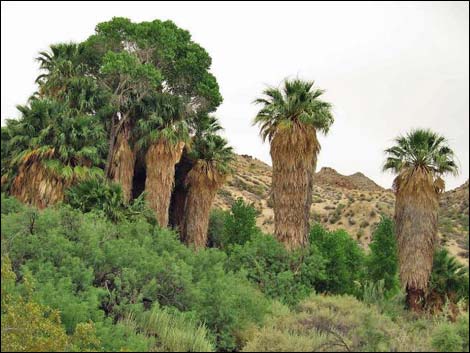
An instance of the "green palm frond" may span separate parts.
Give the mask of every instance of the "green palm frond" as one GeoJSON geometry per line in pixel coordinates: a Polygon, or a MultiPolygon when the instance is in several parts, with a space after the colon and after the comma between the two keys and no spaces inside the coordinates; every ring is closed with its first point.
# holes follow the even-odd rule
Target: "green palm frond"
{"type": "Polygon", "coordinates": [[[385,150],[387,157],[383,167],[384,171],[390,170],[395,173],[399,174],[406,169],[410,169],[421,168],[433,173],[436,177],[448,173],[455,175],[458,174],[458,167],[456,162],[456,158],[446,139],[442,136],[428,129],[415,129],[404,136],[400,136],[395,139],[396,145],[385,150]]]}
{"type": "Polygon", "coordinates": [[[271,141],[279,128],[289,128],[297,124],[302,125],[312,126],[316,129],[326,134],[334,121],[332,113],[332,105],[319,99],[322,94],[324,94],[324,90],[314,88],[314,81],[293,80],[285,80],[282,89],[272,88],[268,88],[263,92],[264,96],[255,100],[254,103],[262,106],[254,120],[254,124],[260,126],[260,134],[263,139],[271,141]]]}

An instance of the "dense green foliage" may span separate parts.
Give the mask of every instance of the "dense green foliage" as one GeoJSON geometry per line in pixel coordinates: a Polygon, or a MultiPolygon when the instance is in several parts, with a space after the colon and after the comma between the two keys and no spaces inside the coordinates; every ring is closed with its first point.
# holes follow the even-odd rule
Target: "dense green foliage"
{"type": "Polygon", "coordinates": [[[384,217],[374,230],[371,243],[369,244],[370,252],[366,262],[367,264],[367,276],[374,284],[382,280],[384,281],[384,291],[394,294],[399,289],[398,266],[398,261],[397,246],[395,237],[393,221],[390,219],[384,217]]]}
{"type": "Polygon", "coordinates": [[[468,316],[462,314],[455,324],[439,318],[435,321],[415,320],[402,316],[396,320],[380,313],[376,307],[367,305],[350,296],[323,296],[315,295],[308,298],[290,310],[285,308],[268,319],[269,324],[254,330],[243,351],[250,352],[258,351],[265,352],[288,352],[292,351],[305,352],[331,351],[348,352],[441,351],[468,351],[468,316]]]}
{"type": "MultiPolygon", "coordinates": [[[[82,43],[64,43],[51,45],[50,50],[41,52],[38,58],[42,72],[36,80],[39,88],[26,105],[17,107],[21,114],[20,120],[7,120],[6,126],[2,128],[2,191],[9,191],[12,180],[20,173],[19,168],[33,156],[53,174],[64,180],[82,181],[104,173],[109,175],[118,136],[124,134],[131,146],[139,142],[139,148],[143,154],[150,143],[162,138],[173,142],[188,141],[190,133],[195,134],[208,113],[213,112],[222,101],[216,78],[210,73],[211,59],[205,50],[191,39],[190,33],[177,27],[173,22],[156,20],[149,22],[134,23],[125,18],[114,18],[96,25],[95,33],[82,43]]],[[[227,142],[220,137],[211,135],[210,140],[216,145],[213,151],[227,142]]],[[[205,153],[194,148],[194,153],[205,153]]]]}
{"type": "Polygon", "coordinates": [[[449,252],[444,248],[436,249],[433,265],[433,271],[431,275],[429,292],[431,296],[438,297],[443,302],[449,300],[455,303],[461,300],[469,300],[469,275],[468,268],[459,263],[457,259],[449,254],[449,252]]]}
{"type": "Polygon", "coordinates": [[[13,270],[21,276],[29,274],[37,286],[32,298],[40,304],[60,310],[62,322],[69,334],[73,333],[79,323],[91,320],[96,323],[97,333],[105,350],[125,348],[133,350],[141,349],[143,344],[134,330],[121,323],[118,330],[111,329],[112,321],[125,319],[129,314],[141,315],[146,307],[158,304],[185,312],[193,312],[196,320],[201,323],[205,322],[213,340],[219,349],[234,349],[237,345],[236,332],[249,323],[260,323],[268,307],[268,302],[245,278],[244,274],[225,271],[226,254],[216,250],[201,251],[196,253],[182,245],[173,232],[161,230],[150,224],[142,217],[114,223],[95,213],[83,214],[68,207],[49,208],[42,212],[26,209],[17,213],[12,207],[4,211],[2,202],[2,252],[7,253],[12,259],[13,270]],[[120,341],[124,346],[117,348],[120,341]]]}
{"type": "Polygon", "coordinates": [[[317,289],[322,292],[345,294],[353,294],[357,292],[358,283],[364,278],[365,265],[365,254],[356,241],[355,241],[343,230],[334,231],[330,232],[321,227],[318,223],[312,227],[310,234],[310,243],[315,244],[326,261],[325,266],[325,277],[318,285],[317,289]]]}
{"type": "MultiPolygon", "coordinates": [[[[22,205],[15,200],[2,195],[2,267],[2,283],[10,289],[2,290],[2,323],[12,323],[14,319],[29,330],[29,347],[38,347],[39,342],[49,349],[158,351],[193,351],[266,349],[261,344],[279,345],[279,349],[312,349],[312,345],[335,342],[337,333],[350,346],[360,350],[387,350],[395,347],[419,347],[411,338],[398,346],[392,335],[408,330],[420,335],[422,347],[438,350],[468,345],[463,336],[469,322],[459,318],[456,324],[444,320],[415,325],[404,316],[403,301],[383,296],[381,292],[360,284],[377,282],[378,277],[371,277],[365,267],[374,265],[373,254],[367,256],[345,232],[330,232],[316,225],[311,230],[312,245],[303,252],[289,252],[271,236],[262,234],[255,224],[256,213],[250,205],[237,201],[230,212],[223,212],[219,227],[210,231],[235,229],[234,224],[239,220],[243,226],[243,233],[238,233],[246,241],[231,244],[223,250],[212,248],[195,252],[181,244],[174,232],[156,227],[140,213],[111,221],[105,213],[95,211],[94,200],[86,212],[64,205],[39,211],[22,205]],[[314,293],[353,294],[367,303],[360,304],[351,299],[316,297],[314,293]],[[40,340],[35,324],[60,336],[52,342],[40,340]],[[315,305],[327,321],[311,318],[310,305],[315,305]],[[324,310],[336,305],[340,308],[351,306],[351,311],[333,314],[324,310]],[[11,304],[3,305],[3,294],[15,297],[11,304]],[[332,333],[327,330],[345,325],[349,330],[332,333]],[[278,320],[287,320],[283,326],[272,326],[278,320]],[[16,284],[7,278],[17,275],[16,284]],[[284,332],[291,324],[295,331],[284,332]],[[49,316],[49,312],[57,312],[56,318],[49,316]],[[358,342],[354,337],[363,337],[358,342]]],[[[21,338],[1,329],[8,344],[21,344],[21,338]]],[[[381,228],[388,240],[389,225],[385,219],[377,228],[376,236],[381,228]]],[[[104,197],[97,204],[110,202],[104,197]]],[[[436,278],[449,275],[435,273],[436,278]]],[[[376,243],[382,243],[377,235],[376,243]]]]}
{"type": "Polygon", "coordinates": [[[156,224],[153,213],[146,205],[143,194],[129,203],[124,202],[122,190],[119,184],[113,183],[103,179],[92,179],[80,183],[69,188],[66,192],[65,199],[65,203],[85,213],[92,212],[104,214],[109,220],[116,222],[121,221],[126,219],[131,220],[140,216],[145,216],[150,223],[156,224]]]}
{"type": "Polygon", "coordinates": [[[256,224],[256,218],[258,213],[254,207],[245,203],[240,197],[233,204],[230,212],[225,212],[221,210],[217,209],[212,212],[210,220],[209,235],[210,241],[214,247],[216,247],[228,250],[230,246],[237,244],[242,245],[251,239],[256,234],[260,234],[260,230],[256,224]]]}

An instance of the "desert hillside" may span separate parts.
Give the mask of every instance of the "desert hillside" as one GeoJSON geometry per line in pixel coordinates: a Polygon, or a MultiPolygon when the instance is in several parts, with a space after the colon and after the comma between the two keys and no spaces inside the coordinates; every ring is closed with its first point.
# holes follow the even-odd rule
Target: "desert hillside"
{"type": "MultiPolygon", "coordinates": [[[[381,213],[393,217],[394,203],[394,195],[390,189],[384,189],[360,172],[348,176],[342,175],[332,168],[324,167],[315,174],[315,179],[311,212],[312,221],[316,221],[331,229],[344,228],[366,248],[370,241],[373,227],[379,222],[381,213]]],[[[253,203],[260,212],[258,223],[265,232],[273,232],[274,223],[272,206],[270,199],[271,167],[264,162],[246,155],[238,155],[235,162],[235,173],[225,187],[219,191],[214,207],[227,209],[236,198],[241,197],[247,201],[253,203]]],[[[461,186],[444,194],[441,199],[440,224],[440,234],[442,240],[453,254],[458,256],[460,260],[468,265],[469,187],[468,181],[461,186]]]]}

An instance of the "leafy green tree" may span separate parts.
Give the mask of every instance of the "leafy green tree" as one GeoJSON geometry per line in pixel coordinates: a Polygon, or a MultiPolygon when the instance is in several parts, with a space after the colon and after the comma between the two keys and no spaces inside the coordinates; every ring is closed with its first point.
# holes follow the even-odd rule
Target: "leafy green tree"
{"type": "MultiPolygon", "coordinates": [[[[191,40],[189,32],[180,29],[170,21],[157,21],[134,23],[124,18],[114,18],[110,21],[98,24],[95,33],[84,43],[86,60],[99,83],[103,83],[110,93],[114,112],[105,122],[109,132],[109,148],[105,174],[122,185],[126,199],[130,199],[131,194],[134,156],[131,145],[136,138],[133,131],[140,117],[133,115],[133,108],[142,103],[143,98],[155,94],[172,95],[180,101],[186,113],[185,120],[204,112],[213,111],[222,101],[216,79],[208,72],[212,61],[205,50],[191,40]]],[[[160,223],[165,223],[166,198],[161,202],[156,199],[155,207],[160,223]]],[[[166,116],[163,120],[152,119],[151,124],[160,123],[155,130],[175,131],[166,116]]],[[[154,116],[161,117],[162,111],[153,111],[154,116]]],[[[172,189],[165,185],[165,191],[168,195],[172,189]]],[[[151,139],[155,143],[155,132],[151,139]]],[[[159,178],[149,178],[154,181],[159,178]]],[[[157,140],[165,142],[163,138],[157,140]]]]}

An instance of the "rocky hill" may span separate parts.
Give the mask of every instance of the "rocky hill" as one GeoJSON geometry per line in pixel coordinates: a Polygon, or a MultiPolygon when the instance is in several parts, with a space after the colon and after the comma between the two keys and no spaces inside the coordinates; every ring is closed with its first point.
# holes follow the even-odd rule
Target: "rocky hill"
{"type": "MultiPolygon", "coordinates": [[[[325,167],[315,174],[312,204],[311,209],[311,219],[320,223],[330,229],[345,228],[365,249],[369,245],[373,228],[380,220],[381,213],[393,217],[395,196],[390,189],[385,189],[380,186],[360,172],[347,176],[340,174],[335,169],[325,167]]],[[[218,194],[214,206],[224,209],[228,209],[234,200],[239,197],[253,204],[261,212],[257,222],[265,232],[273,232],[274,222],[272,203],[270,199],[271,167],[265,163],[247,155],[237,156],[234,164],[235,172],[232,178],[218,194]]],[[[447,192],[441,197],[440,228],[441,241],[446,244],[450,251],[468,265],[469,186],[468,182],[456,189],[447,192]]]]}

